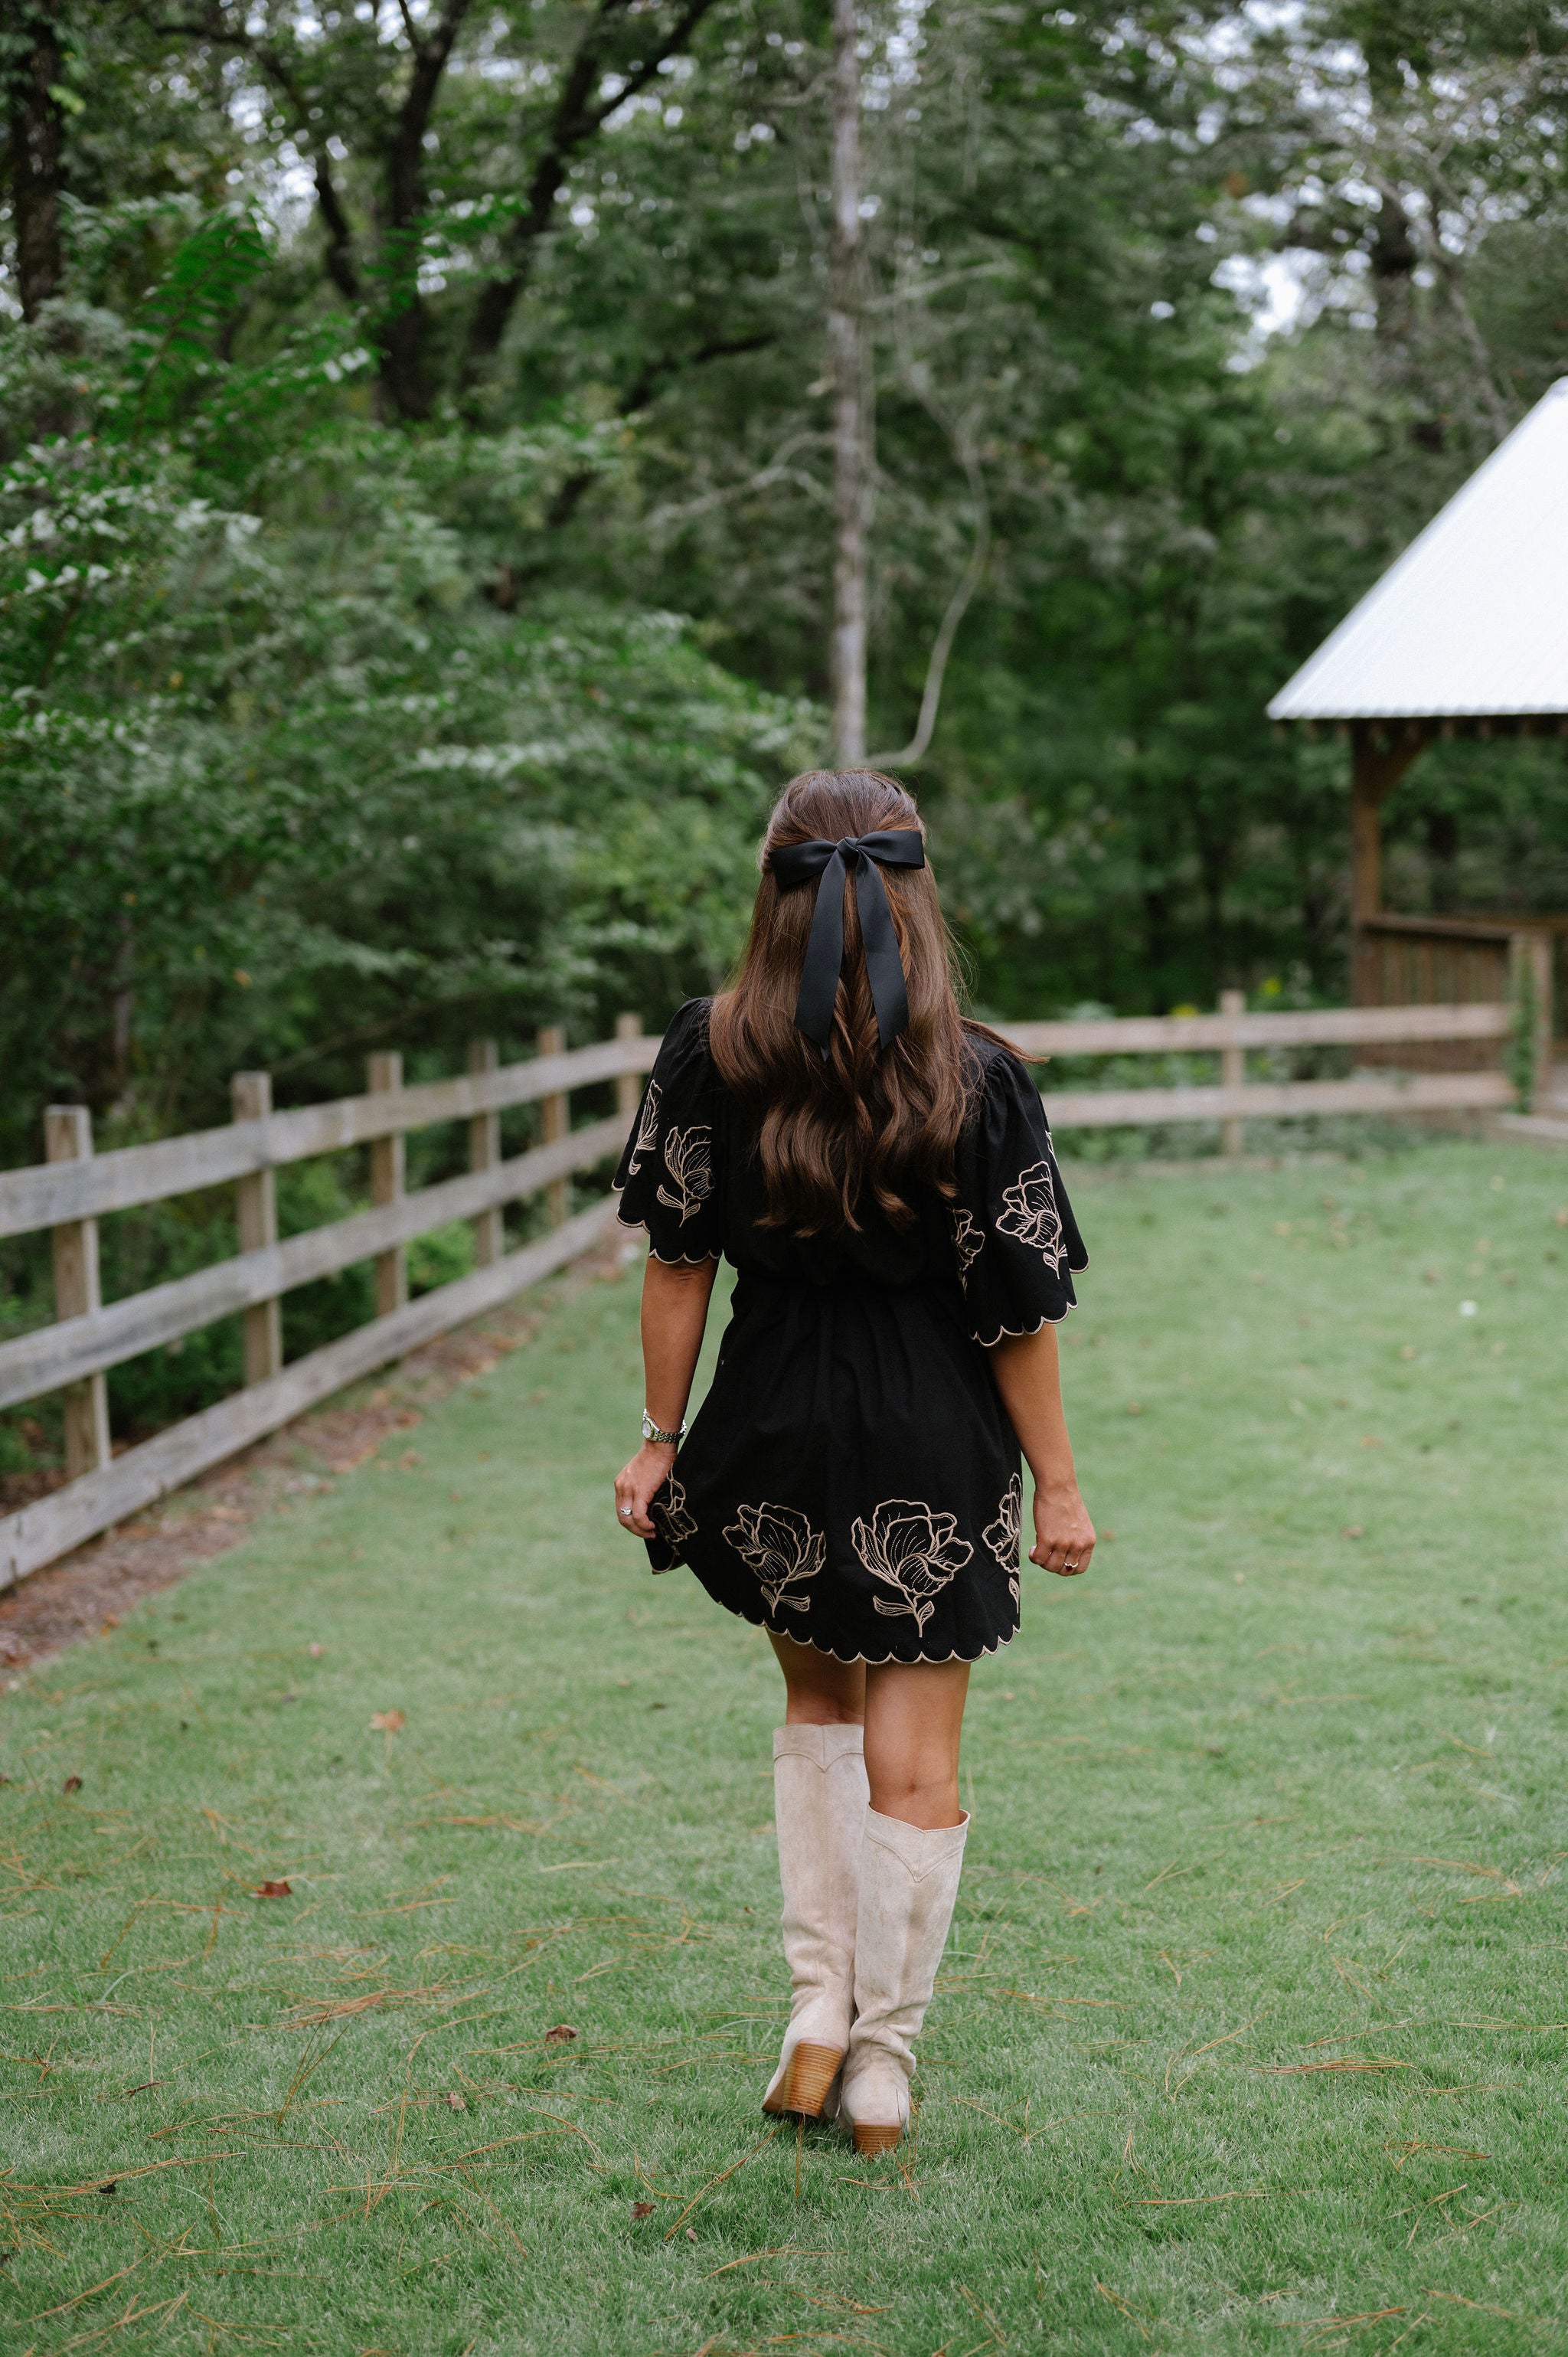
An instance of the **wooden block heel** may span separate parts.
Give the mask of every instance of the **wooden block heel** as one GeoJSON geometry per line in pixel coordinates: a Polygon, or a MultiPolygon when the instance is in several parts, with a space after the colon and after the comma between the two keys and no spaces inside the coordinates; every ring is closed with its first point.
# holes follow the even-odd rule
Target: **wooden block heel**
{"type": "Polygon", "coordinates": [[[794,2047],[782,2082],[777,2092],[765,2102],[764,2109],[770,2114],[791,2115],[810,2119],[820,2119],[830,2091],[844,2060],[844,2050],[804,2042],[794,2047]]]}
{"type": "Polygon", "coordinates": [[[901,2142],[904,2131],[900,2125],[866,2124],[855,2123],[854,2129],[854,2137],[856,2153],[864,2157],[871,2157],[895,2149],[901,2142]]]}

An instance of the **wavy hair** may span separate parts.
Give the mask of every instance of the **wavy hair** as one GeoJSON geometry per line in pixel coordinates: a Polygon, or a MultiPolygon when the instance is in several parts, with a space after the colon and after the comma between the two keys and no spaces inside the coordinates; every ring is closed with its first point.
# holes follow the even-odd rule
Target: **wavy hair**
{"type": "Polygon", "coordinates": [[[853,875],[844,887],[844,957],[826,1059],[793,1022],[817,896],[811,885],[781,888],[770,867],[775,851],[811,839],[835,841],[880,830],[923,829],[914,798],[893,779],[868,769],[802,772],[786,786],[769,819],[759,858],[761,873],[747,942],[732,987],[714,1002],[710,1038],[718,1071],[756,1126],[769,1223],[806,1236],[856,1229],[868,1204],[897,1227],[908,1227],[918,1215],[911,1193],[920,1185],[951,1195],[955,1147],[980,1074],[956,997],[954,954],[930,869],[881,868],[906,978],[909,1024],[883,1050],[864,957],[853,875]]]}

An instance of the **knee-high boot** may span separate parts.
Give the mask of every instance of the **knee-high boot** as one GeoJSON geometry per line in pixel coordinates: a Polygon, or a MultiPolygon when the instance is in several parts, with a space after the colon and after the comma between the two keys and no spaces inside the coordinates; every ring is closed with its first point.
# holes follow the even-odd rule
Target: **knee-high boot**
{"type": "Polygon", "coordinates": [[[867,1801],[862,1728],[857,1725],[780,1727],[774,1735],[776,1817],[783,1900],[783,1944],[793,1984],[791,2013],[778,2069],[764,2098],[764,2110],[820,2118],[844,2059],[853,2018],[857,1897],[867,1801]]]}
{"type": "Polygon", "coordinates": [[[860,1884],[854,1975],[855,2013],[843,2079],[841,2106],[860,2153],[879,2153],[898,2144],[908,2117],[914,2041],[921,2028],[946,1943],[959,1885],[969,1817],[951,1828],[922,1829],[867,1809],[860,1884]]]}

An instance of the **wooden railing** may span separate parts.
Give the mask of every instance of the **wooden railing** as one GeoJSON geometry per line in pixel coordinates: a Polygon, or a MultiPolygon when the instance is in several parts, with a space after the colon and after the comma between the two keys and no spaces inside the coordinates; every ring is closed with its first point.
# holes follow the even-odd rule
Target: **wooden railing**
{"type": "MultiPolygon", "coordinates": [[[[598,1241],[614,1217],[607,1200],[568,1217],[567,1180],[618,1155],[660,1043],[627,1015],[614,1039],[566,1054],[558,1031],[543,1032],[534,1059],[500,1067],[492,1042],[474,1043],[464,1076],[406,1087],[396,1055],[372,1057],[366,1095],[275,1114],[266,1073],[238,1074],[231,1087],[236,1119],[222,1127],[94,1156],[89,1114],[78,1106],[49,1109],[45,1164],[0,1172],[0,1239],[47,1229],[52,1232],[57,1320],[0,1344],[0,1408],[63,1394],[67,1484],[0,1520],[0,1588],[124,1519],[356,1380],[522,1291],[598,1241]],[[244,1388],[115,1458],[111,1451],[105,1377],[113,1367],[233,1314],[244,1318],[244,1388]],[[240,1252],[214,1265],[105,1306],[100,1297],[97,1221],[104,1216],[231,1182],[235,1187],[240,1252]],[[372,1208],[279,1242],[273,1176],[279,1167],[362,1145],[371,1147],[372,1208]],[[370,1260],[375,1264],[377,1314],[365,1325],[285,1366],[279,1301],[289,1290],[370,1260]],[[459,1219],[473,1222],[476,1267],[409,1302],[405,1249],[416,1237],[459,1219]],[[403,1146],[409,1133],[455,1120],[468,1124],[468,1172],[406,1193],[403,1146]],[[500,1222],[504,1206],[543,1191],[552,1224],[544,1236],[507,1252],[500,1222]],[[503,1161],[499,1114],[537,1102],[544,1142],[503,1161]],[[569,1125],[572,1091],[616,1081],[617,1113],[575,1129],[569,1125]]],[[[1291,1081],[1248,1080],[1248,1052],[1304,1046],[1390,1049],[1433,1040],[1494,1048],[1509,1035],[1513,1011],[1504,1003],[1251,1014],[1231,992],[1217,1015],[1011,1024],[1006,1034],[1032,1058],[1219,1053],[1219,1084],[1063,1090],[1046,1085],[1046,1103],[1057,1130],[1219,1121],[1226,1151],[1240,1152],[1248,1118],[1502,1110],[1515,1102],[1509,1075],[1497,1069],[1291,1081]]]]}
{"type": "Polygon", "coordinates": [[[1060,1130],[1219,1121],[1226,1152],[1240,1152],[1246,1119],[1339,1114],[1407,1114],[1507,1110],[1517,1102],[1513,1082],[1503,1070],[1359,1073],[1341,1079],[1276,1081],[1246,1079],[1247,1052],[1296,1047],[1363,1047],[1386,1053],[1406,1044],[1445,1041],[1479,1044],[1507,1040],[1514,1024],[1513,1009],[1506,1003],[1247,1013],[1240,992],[1226,993],[1218,1014],[1006,1025],[1004,1034],[1031,1057],[1219,1052],[1222,1071],[1219,1084],[1064,1090],[1046,1084],[1045,1098],[1054,1128],[1060,1130]]]}
{"type": "Polygon", "coordinates": [[[94,1156],[86,1110],[53,1107],[46,1117],[47,1163],[0,1173],[0,1238],[52,1231],[57,1321],[0,1343],[0,1407],[64,1393],[67,1485],[0,1520],[0,1588],[134,1513],[350,1383],[516,1295],[595,1243],[614,1216],[609,1200],[567,1217],[567,1179],[618,1156],[659,1043],[623,1016],[615,1039],[565,1054],[553,1033],[548,1053],[502,1068],[490,1042],[475,1043],[465,1076],[404,1087],[398,1057],[373,1057],[368,1094],[274,1114],[265,1073],[235,1076],[235,1120],[223,1127],[94,1156]],[[237,1312],[244,1316],[245,1388],[115,1458],[111,1451],[104,1376],[113,1366],[237,1312]],[[98,1279],[98,1218],[230,1181],[236,1187],[240,1253],[199,1272],[103,1307],[98,1279]],[[279,1243],[273,1178],[279,1167],[363,1144],[371,1146],[373,1208],[279,1243]],[[376,1264],[377,1315],[366,1325],[284,1366],[278,1300],[291,1289],[371,1259],[376,1264]],[[477,1266],[468,1274],[408,1301],[405,1249],[413,1239],[458,1219],[474,1222],[477,1266]],[[404,1191],[403,1145],[408,1133],[459,1119],[468,1124],[468,1172],[411,1194],[404,1191]],[[551,1232],[511,1252],[503,1250],[502,1208],[544,1189],[549,1197],[551,1232]],[[538,1102],[545,1143],[504,1161],[499,1157],[500,1112],[538,1102]],[[571,1129],[571,1092],[615,1080],[618,1106],[614,1115],[571,1129]]]}

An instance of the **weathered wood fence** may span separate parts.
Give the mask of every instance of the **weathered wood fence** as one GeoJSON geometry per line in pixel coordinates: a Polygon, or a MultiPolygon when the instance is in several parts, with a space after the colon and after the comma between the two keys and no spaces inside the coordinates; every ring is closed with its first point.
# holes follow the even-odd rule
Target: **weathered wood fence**
{"type": "Polygon", "coordinates": [[[1472,1054],[1508,1040],[1515,1024],[1514,1007],[1505,1002],[1248,1013],[1241,992],[1226,992],[1218,1014],[1010,1024],[1004,1031],[1026,1054],[1039,1057],[1220,1052],[1219,1084],[1046,1091],[1052,1125],[1062,1129],[1219,1121],[1226,1152],[1240,1153],[1246,1119],[1369,1114],[1403,1115],[1510,1109],[1518,1095],[1509,1073],[1495,1067],[1460,1071],[1356,1072],[1348,1078],[1273,1082],[1246,1079],[1248,1051],[1303,1047],[1367,1048],[1384,1059],[1402,1046],[1437,1042],[1466,1043],[1472,1054]]]}
{"type": "MultiPolygon", "coordinates": [[[[609,1200],[568,1217],[568,1179],[618,1155],[659,1043],[625,1015],[614,1039],[567,1053],[559,1029],[541,1032],[534,1059],[501,1067],[493,1041],[474,1042],[465,1076],[406,1087],[398,1054],[371,1057],[365,1095],[275,1114],[267,1073],[236,1074],[230,1125],[95,1156],[86,1110],[57,1106],[46,1114],[46,1163],[0,1173],[0,1238],[47,1230],[52,1232],[57,1321],[0,1344],[0,1408],[63,1393],[67,1484],[0,1520],[0,1587],[5,1587],[156,1500],[358,1379],[520,1293],[598,1241],[614,1217],[609,1200]],[[244,1317],[244,1388],[116,1458],[111,1448],[104,1376],[114,1366],[235,1313],[244,1317]],[[235,1186],[240,1251],[227,1261],[103,1307],[99,1294],[99,1218],[229,1182],[235,1186]],[[274,1175],[279,1167],[362,1145],[370,1146],[372,1209],[279,1242],[274,1175]],[[365,1326],[284,1366],[279,1300],[288,1290],[371,1259],[375,1263],[377,1315],[365,1326]],[[476,1267],[409,1302],[405,1248],[416,1237],[460,1218],[474,1222],[476,1267]],[[468,1124],[468,1173],[409,1194],[403,1181],[407,1134],[454,1120],[468,1124]],[[552,1222],[545,1235],[509,1252],[503,1246],[503,1207],[543,1191],[552,1222]],[[500,1113],[537,1102],[543,1143],[502,1160],[500,1113]],[[615,1081],[615,1114],[572,1128],[571,1092],[615,1081]]],[[[1010,1024],[1006,1034],[1031,1058],[1219,1053],[1219,1084],[1046,1091],[1057,1129],[1219,1121],[1226,1150],[1240,1152],[1247,1118],[1354,1114],[1409,1114],[1507,1109],[1516,1094],[1503,1070],[1358,1073],[1343,1080],[1248,1081],[1247,1052],[1312,1045],[1392,1050],[1405,1044],[1446,1041],[1494,1055],[1513,1027],[1507,1002],[1248,1014],[1238,992],[1215,1015],[1010,1024]]]]}
{"type": "Polygon", "coordinates": [[[266,1073],[235,1075],[231,1125],[94,1156],[89,1114],[80,1107],[51,1108],[46,1118],[47,1163],[0,1173],[0,1237],[52,1230],[57,1321],[0,1344],[0,1408],[57,1392],[64,1393],[67,1485],[0,1520],[0,1588],[145,1507],[354,1381],[524,1290],[595,1243],[614,1214],[608,1200],[567,1218],[567,1179],[618,1155],[658,1046],[634,1016],[621,1017],[615,1039],[565,1054],[559,1033],[542,1035],[542,1052],[531,1060],[500,1067],[492,1042],[475,1042],[465,1076],[405,1087],[398,1055],[372,1057],[366,1095],[274,1114],[266,1073]],[[244,1314],[244,1389],[117,1457],[111,1454],[104,1374],[115,1365],[237,1312],[244,1314]],[[99,1295],[98,1219],[231,1181],[235,1184],[241,1251],[230,1260],[103,1307],[99,1295]],[[374,1208],[279,1243],[273,1175],[280,1166],[368,1144],[374,1208]],[[279,1297],[294,1287],[374,1259],[378,1313],[371,1323],[284,1366],[279,1297]],[[413,1239],[460,1218],[474,1222],[477,1267],[409,1302],[405,1249],[413,1239]],[[403,1191],[403,1146],[408,1133],[456,1119],[467,1121],[469,1172],[412,1194],[403,1191]],[[502,1249],[503,1206],[547,1189],[553,1223],[548,1234],[510,1252],[502,1249]],[[506,1108],[539,1102],[545,1142],[505,1161],[500,1157],[499,1115],[506,1108]],[[570,1092],[611,1079],[618,1084],[615,1114],[571,1128],[570,1092]]]}

